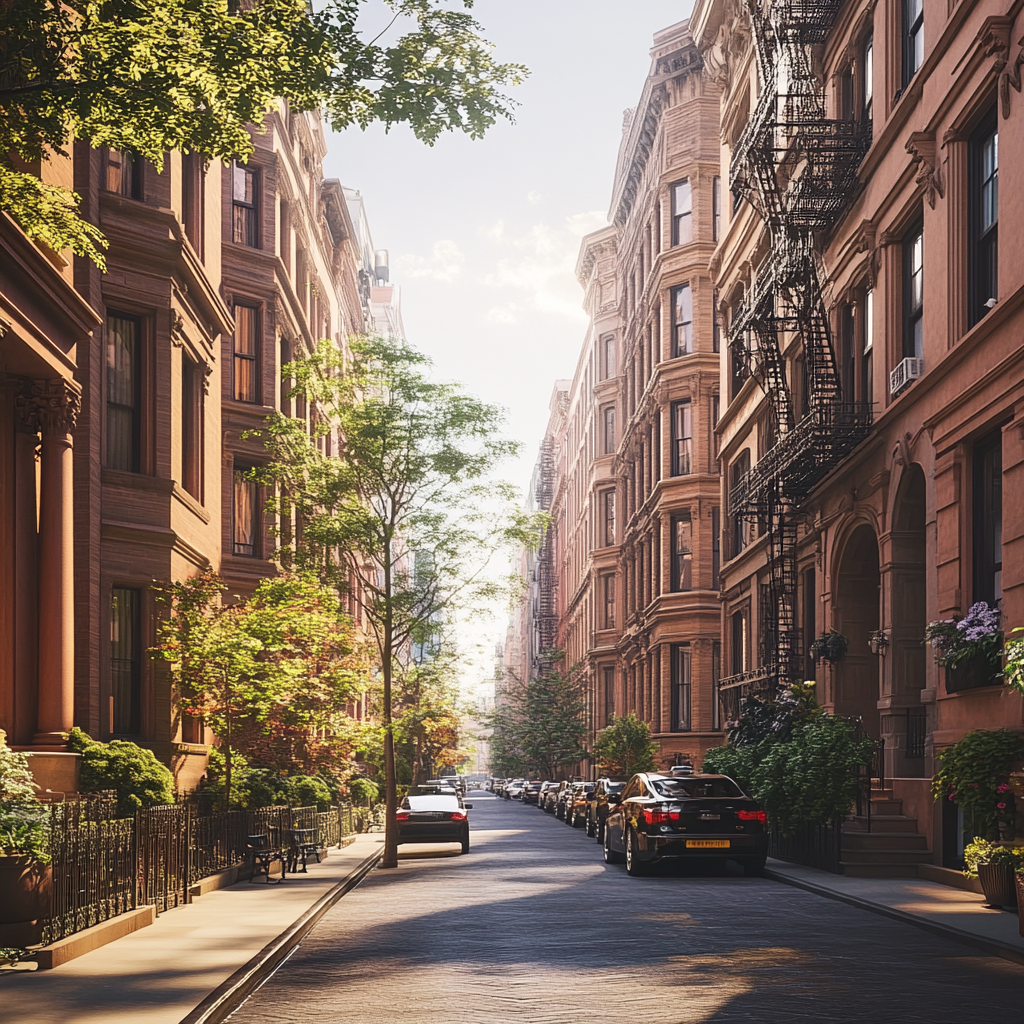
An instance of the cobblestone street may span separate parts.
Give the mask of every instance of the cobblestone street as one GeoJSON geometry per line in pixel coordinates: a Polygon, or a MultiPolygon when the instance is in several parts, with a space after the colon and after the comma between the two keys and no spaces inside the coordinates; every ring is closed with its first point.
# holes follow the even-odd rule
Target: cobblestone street
{"type": "Polygon", "coordinates": [[[376,871],[330,911],[281,969],[231,1019],[235,1024],[385,1022],[389,1024],[498,1024],[502,1022],[693,1024],[700,1022],[822,1022],[965,1024],[1020,1020],[1024,968],[894,921],[766,879],[747,879],[732,870],[676,870],[633,879],[620,866],[606,866],[595,841],[534,808],[473,793],[473,845],[468,857],[447,852],[455,847],[402,847],[397,871],[376,871]]]}

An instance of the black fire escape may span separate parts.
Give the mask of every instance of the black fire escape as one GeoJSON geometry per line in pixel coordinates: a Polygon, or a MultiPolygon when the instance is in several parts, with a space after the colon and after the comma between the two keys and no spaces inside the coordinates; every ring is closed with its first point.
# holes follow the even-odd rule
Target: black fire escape
{"type": "Polygon", "coordinates": [[[733,718],[741,694],[769,694],[792,679],[797,669],[797,516],[810,490],[859,444],[870,429],[870,406],[844,401],[834,353],[815,240],[833,226],[856,189],[858,168],[870,142],[870,123],[826,118],[823,88],[812,70],[812,47],[825,41],[843,0],[747,0],[761,88],[758,102],[733,152],[729,181],[736,199],[748,201],[766,225],[770,244],[741,306],[734,313],[729,333],[733,357],[761,386],[768,398],[770,449],[729,492],[730,515],[758,523],[767,537],[768,581],[762,592],[759,669],[722,679],[721,688],[727,712],[733,718]],[[806,395],[798,420],[782,354],[784,343],[802,341],[806,395]]]}
{"type": "MultiPolygon", "coordinates": [[[[534,639],[533,650],[533,662],[530,668],[532,677],[542,674],[551,666],[551,660],[547,653],[558,648],[558,626],[559,620],[557,603],[558,577],[553,527],[546,530],[534,564],[532,583],[535,588],[532,614],[534,639]]],[[[535,495],[536,508],[550,512],[554,497],[555,473],[555,445],[549,436],[542,441],[535,495]]]]}

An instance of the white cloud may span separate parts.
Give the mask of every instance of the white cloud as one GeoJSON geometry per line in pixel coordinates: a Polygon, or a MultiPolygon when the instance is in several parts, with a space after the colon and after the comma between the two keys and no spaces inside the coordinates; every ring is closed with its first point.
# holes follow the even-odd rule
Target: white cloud
{"type": "Polygon", "coordinates": [[[526,197],[528,204],[533,205],[538,205],[544,201],[547,197],[537,190],[531,190],[526,197]]]}
{"type": "Polygon", "coordinates": [[[465,261],[465,257],[457,244],[448,238],[434,242],[429,258],[414,254],[400,255],[396,261],[396,269],[400,275],[409,278],[423,278],[451,284],[461,276],[465,261]]]}
{"type": "Polygon", "coordinates": [[[485,315],[485,319],[489,322],[504,324],[512,324],[518,322],[517,311],[517,307],[513,304],[506,304],[495,306],[488,309],[485,315]]]}

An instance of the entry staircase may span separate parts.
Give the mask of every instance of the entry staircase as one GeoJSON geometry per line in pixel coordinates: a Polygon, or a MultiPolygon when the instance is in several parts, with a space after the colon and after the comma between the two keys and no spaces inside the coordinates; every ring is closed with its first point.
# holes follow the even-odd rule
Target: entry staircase
{"type": "Polygon", "coordinates": [[[871,789],[869,813],[849,815],[842,827],[841,866],[843,874],[853,877],[872,878],[917,878],[917,865],[932,862],[926,836],[917,831],[917,819],[903,814],[902,800],[894,797],[891,787],[871,789]]]}

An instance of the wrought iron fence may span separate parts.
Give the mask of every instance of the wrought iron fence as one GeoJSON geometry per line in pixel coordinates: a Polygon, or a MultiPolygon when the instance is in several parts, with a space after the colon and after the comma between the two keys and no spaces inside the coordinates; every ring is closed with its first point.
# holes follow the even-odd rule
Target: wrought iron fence
{"type": "Polygon", "coordinates": [[[140,905],[154,904],[158,914],[189,901],[191,840],[190,833],[190,808],[184,804],[145,808],[136,813],[136,846],[140,905]]]}
{"type": "Polygon", "coordinates": [[[841,873],[842,831],[840,823],[828,824],[802,823],[792,834],[787,836],[776,830],[769,831],[769,857],[816,868],[834,873],[841,873]]]}

